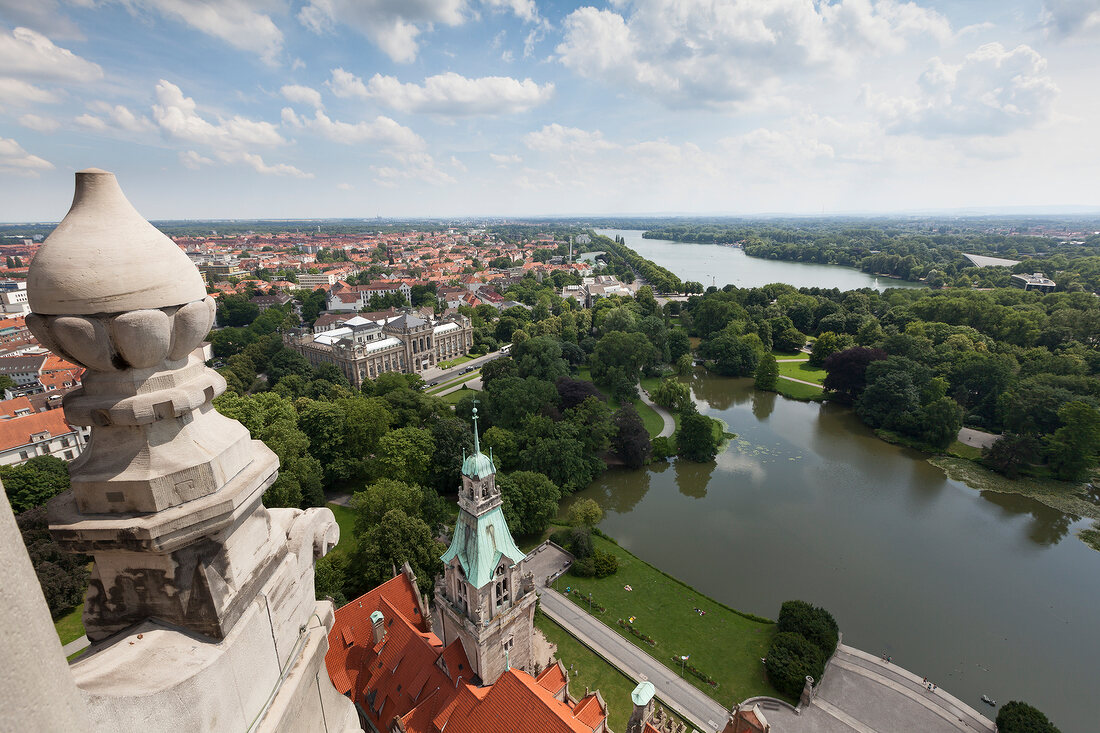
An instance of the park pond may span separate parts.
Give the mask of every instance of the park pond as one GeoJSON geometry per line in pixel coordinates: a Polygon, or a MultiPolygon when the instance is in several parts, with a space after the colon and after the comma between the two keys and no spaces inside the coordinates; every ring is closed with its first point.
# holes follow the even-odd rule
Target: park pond
{"type": "Polygon", "coordinates": [[[840,266],[780,261],[747,256],[741,248],[709,244],[687,243],[643,238],[641,230],[597,229],[597,233],[610,237],[622,236],[628,246],[644,257],[673,272],[683,280],[700,282],[704,286],[733,284],[742,288],[755,287],[780,282],[799,287],[837,288],[847,290],[869,287],[879,290],[894,287],[922,287],[923,283],[915,283],[871,275],[852,268],[840,266]]]}
{"type": "Polygon", "coordinates": [[[927,678],[992,717],[996,712],[980,703],[982,693],[1002,702],[1021,698],[1044,710],[1065,733],[1094,731],[1098,720],[1092,697],[1100,645],[1095,618],[1100,604],[1100,555],[1073,535],[1089,523],[1022,496],[975,490],[950,478],[918,452],[882,442],[845,407],[804,403],[753,390],[751,380],[716,377],[699,371],[690,382],[700,412],[722,419],[737,436],[709,465],[676,460],[636,470],[611,469],[574,498],[593,497],[606,511],[600,527],[634,554],[733,608],[775,618],[782,600],[800,598],[825,607],[835,614],[847,643],[875,654],[889,654],[897,664],[927,678]]]}

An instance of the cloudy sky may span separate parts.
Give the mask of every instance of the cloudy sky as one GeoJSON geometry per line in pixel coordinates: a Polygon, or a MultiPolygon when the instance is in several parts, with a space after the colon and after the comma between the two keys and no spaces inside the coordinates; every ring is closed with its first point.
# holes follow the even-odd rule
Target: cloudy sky
{"type": "Polygon", "coordinates": [[[67,210],[74,170],[94,166],[113,170],[140,211],[150,218],[514,215],[899,211],[977,206],[1100,206],[1100,0],[610,0],[576,3],[524,0],[0,0],[0,221],[57,220],[67,210]]]}

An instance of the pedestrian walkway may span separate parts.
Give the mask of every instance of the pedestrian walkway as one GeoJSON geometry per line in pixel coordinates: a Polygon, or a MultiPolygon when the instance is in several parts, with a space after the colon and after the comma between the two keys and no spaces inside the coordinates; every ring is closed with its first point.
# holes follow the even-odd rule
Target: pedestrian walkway
{"type": "Polygon", "coordinates": [[[90,641],[86,635],[63,645],[63,653],[66,658],[90,646],[90,641]]]}
{"type": "Polygon", "coordinates": [[[648,680],[655,686],[657,696],[664,705],[692,723],[702,733],[715,733],[723,727],[728,719],[728,710],[614,631],[598,619],[578,607],[561,594],[548,587],[540,591],[541,610],[612,665],[636,682],[648,680]]]}
{"type": "Polygon", "coordinates": [[[821,389],[822,385],[816,383],[795,378],[782,375],[778,375],[780,379],[784,379],[790,381],[814,387],[821,389]]]}
{"type": "Polygon", "coordinates": [[[654,410],[663,419],[663,428],[657,437],[671,437],[675,431],[675,422],[673,416],[669,413],[667,409],[652,402],[644,388],[639,389],[640,398],[642,402],[654,410]]]}

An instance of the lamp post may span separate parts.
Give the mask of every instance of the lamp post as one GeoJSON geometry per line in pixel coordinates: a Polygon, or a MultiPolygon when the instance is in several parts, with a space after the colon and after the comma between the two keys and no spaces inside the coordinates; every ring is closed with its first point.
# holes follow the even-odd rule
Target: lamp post
{"type": "Polygon", "coordinates": [[[686,662],[689,658],[690,655],[680,655],[681,665],[681,677],[684,677],[686,662]]]}

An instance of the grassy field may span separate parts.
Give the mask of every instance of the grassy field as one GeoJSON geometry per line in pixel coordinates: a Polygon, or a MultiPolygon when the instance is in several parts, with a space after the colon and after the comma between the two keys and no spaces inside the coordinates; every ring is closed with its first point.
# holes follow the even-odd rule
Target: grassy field
{"type": "Polygon", "coordinates": [[[946,449],[946,453],[949,455],[970,460],[975,460],[981,458],[982,450],[974,446],[970,446],[956,440],[946,449]]]}
{"type": "Polygon", "coordinates": [[[727,707],[755,695],[779,696],[766,680],[760,659],[765,656],[775,631],[774,625],[746,618],[659,571],[616,545],[601,538],[593,538],[597,548],[615,554],[619,562],[619,572],[606,579],[580,578],[566,574],[555,583],[555,589],[564,592],[567,587],[576,588],[607,608],[606,613],[596,614],[605,624],[670,668],[674,667],[672,656],[687,654],[695,667],[719,682],[716,689],[690,674],[685,677],[703,691],[727,707]],[[656,647],[650,647],[617,625],[617,619],[635,617],[634,628],[656,640],[656,647]],[[706,611],[701,616],[695,609],[706,611]],[[633,591],[624,590],[628,584],[633,591]]]}
{"type": "Polygon", "coordinates": [[[473,357],[469,356],[460,356],[453,359],[438,363],[436,368],[443,369],[448,369],[462,364],[472,360],[473,357]]]}
{"type": "Polygon", "coordinates": [[[476,392],[478,391],[471,388],[467,388],[465,389],[459,389],[444,395],[437,395],[438,398],[454,406],[463,396],[471,393],[471,391],[476,392]]]}
{"type": "Polygon", "coordinates": [[[55,627],[62,645],[66,644],[79,638],[84,635],[85,631],[82,622],[83,602],[67,614],[59,619],[55,623],[55,627]]]}
{"type": "Polygon", "coordinates": [[[822,396],[824,392],[822,388],[803,384],[784,379],[777,379],[776,391],[780,394],[793,399],[807,401],[822,396]]]}
{"type": "Polygon", "coordinates": [[[810,366],[808,362],[782,362],[778,363],[779,373],[781,375],[815,383],[821,385],[827,374],[825,370],[810,366]]]}
{"type": "Polygon", "coordinates": [[[330,552],[337,555],[349,555],[353,549],[354,541],[353,531],[355,515],[351,508],[330,502],[326,506],[333,512],[340,530],[340,539],[338,543],[330,552]]]}
{"type": "MultiPolygon", "coordinates": [[[[628,719],[633,709],[630,694],[636,686],[635,682],[621,673],[544,614],[540,613],[536,617],[535,625],[557,649],[557,655],[568,671],[571,665],[569,690],[577,699],[583,695],[585,687],[599,690],[608,707],[608,727],[615,731],[625,731],[628,719]]],[[[547,660],[537,660],[544,665],[547,660]]]]}

